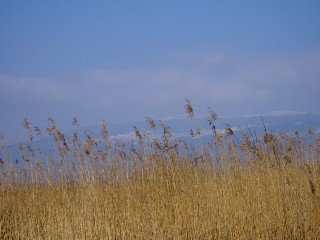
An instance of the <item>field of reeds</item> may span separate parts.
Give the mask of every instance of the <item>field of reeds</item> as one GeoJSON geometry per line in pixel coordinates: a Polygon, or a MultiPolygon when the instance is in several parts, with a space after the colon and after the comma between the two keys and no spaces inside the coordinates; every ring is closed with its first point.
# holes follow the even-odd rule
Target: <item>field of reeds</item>
{"type": "MultiPolygon", "coordinates": [[[[162,133],[161,137],[154,139],[150,133],[133,127],[137,140],[126,144],[110,137],[104,121],[99,138],[76,132],[70,137],[66,137],[58,127],[52,118],[48,118],[49,127],[44,130],[38,128],[25,119],[24,124],[27,134],[28,142],[19,145],[22,159],[12,159],[5,145],[1,145],[0,180],[0,239],[320,239],[320,138],[309,129],[309,138],[303,140],[298,133],[270,133],[266,130],[262,136],[258,136],[244,129],[240,139],[234,137],[232,128],[225,123],[225,129],[216,129],[215,123],[220,120],[217,114],[208,107],[208,124],[212,129],[212,139],[197,145],[174,138],[165,122],[146,118],[150,126],[149,132],[156,129],[162,133]],[[44,153],[37,149],[36,139],[38,135],[50,135],[55,145],[51,152],[44,153]]],[[[195,126],[190,132],[190,136],[201,140],[201,129],[195,126]]],[[[191,103],[188,99],[185,106],[188,117],[192,118],[194,113],[191,103]]],[[[77,125],[77,119],[73,119],[73,124],[77,125]]]]}

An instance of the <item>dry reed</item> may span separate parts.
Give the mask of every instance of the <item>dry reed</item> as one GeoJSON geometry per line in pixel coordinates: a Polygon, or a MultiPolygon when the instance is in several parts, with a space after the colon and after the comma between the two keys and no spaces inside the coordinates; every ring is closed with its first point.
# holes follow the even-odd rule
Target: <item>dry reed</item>
{"type": "MultiPolygon", "coordinates": [[[[155,139],[133,127],[138,140],[128,145],[110,139],[105,121],[102,125],[101,141],[88,134],[83,140],[76,131],[70,139],[65,137],[52,118],[48,118],[50,125],[46,130],[55,142],[55,148],[51,155],[40,154],[34,141],[34,133],[42,134],[41,130],[25,119],[24,126],[27,130],[28,142],[20,146],[22,161],[18,164],[13,161],[3,145],[1,149],[0,176],[0,239],[249,239],[320,239],[320,139],[310,130],[311,141],[305,142],[301,140],[298,133],[292,136],[288,134],[271,134],[266,131],[264,136],[252,138],[245,130],[241,140],[235,141],[232,136],[233,131],[228,124],[225,131],[216,131],[214,122],[219,119],[217,114],[209,108],[208,122],[213,131],[212,140],[196,149],[182,140],[172,138],[169,127],[162,120],[159,124],[163,133],[160,139],[155,139]]],[[[193,108],[189,99],[185,106],[188,117],[193,117],[193,108]]],[[[146,117],[151,129],[158,127],[152,118],[146,117]]],[[[200,128],[191,131],[193,136],[201,136],[200,128]]],[[[78,126],[78,119],[73,119],[72,124],[78,126]]]]}

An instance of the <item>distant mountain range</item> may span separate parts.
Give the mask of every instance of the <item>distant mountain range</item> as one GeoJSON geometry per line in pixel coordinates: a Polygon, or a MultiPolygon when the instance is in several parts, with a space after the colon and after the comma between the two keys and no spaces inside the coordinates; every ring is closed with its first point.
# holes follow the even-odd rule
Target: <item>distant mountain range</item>
{"type": "MultiPolygon", "coordinates": [[[[320,113],[310,113],[290,111],[277,111],[262,115],[249,115],[238,117],[223,117],[219,118],[213,123],[218,131],[223,131],[226,127],[230,127],[235,133],[241,130],[249,129],[256,132],[259,136],[264,130],[264,126],[267,128],[268,132],[284,132],[292,133],[297,130],[302,135],[306,133],[309,128],[310,128],[316,133],[320,134],[320,113]]],[[[138,121],[119,124],[108,124],[107,126],[110,136],[125,141],[130,141],[135,138],[133,125],[142,132],[146,131],[150,134],[156,136],[161,134],[160,124],[160,120],[170,127],[170,130],[173,136],[178,137],[189,137],[190,130],[198,127],[201,131],[201,136],[212,135],[212,127],[210,126],[206,116],[199,116],[191,119],[184,115],[168,117],[158,120],[154,120],[157,125],[158,123],[158,129],[150,131],[147,121],[138,121]]],[[[86,128],[89,134],[95,136],[99,139],[101,135],[101,125],[97,125],[89,126],[86,128]]]]}
{"type": "MultiPolygon", "coordinates": [[[[278,111],[262,115],[250,115],[238,117],[223,117],[219,118],[213,123],[218,131],[224,131],[225,127],[229,127],[234,131],[234,138],[241,137],[241,130],[255,132],[258,136],[262,135],[266,126],[267,131],[272,133],[281,132],[293,133],[297,130],[301,137],[308,136],[307,132],[310,127],[316,134],[320,134],[320,113],[311,113],[288,111],[278,111]]],[[[197,128],[200,129],[200,135],[202,142],[212,138],[212,126],[210,126],[206,115],[198,116],[191,119],[184,115],[176,116],[163,118],[159,120],[153,119],[158,128],[151,130],[147,121],[143,120],[117,124],[113,123],[107,124],[108,132],[111,140],[118,139],[125,143],[137,140],[134,130],[134,125],[141,133],[146,132],[153,138],[160,138],[162,133],[160,122],[164,122],[170,129],[171,135],[175,138],[180,138],[186,141],[197,141],[198,137],[192,138],[190,135],[190,130],[196,131],[197,128]]],[[[102,125],[100,124],[89,126],[76,128],[79,137],[85,139],[87,135],[102,141],[102,135],[101,133],[102,125]]],[[[38,138],[35,143],[41,152],[46,152],[54,147],[53,140],[49,137],[38,138]]],[[[12,144],[9,147],[13,159],[20,157],[18,148],[18,144],[12,144]]],[[[67,141],[70,140],[74,132],[64,132],[67,141]]]]}

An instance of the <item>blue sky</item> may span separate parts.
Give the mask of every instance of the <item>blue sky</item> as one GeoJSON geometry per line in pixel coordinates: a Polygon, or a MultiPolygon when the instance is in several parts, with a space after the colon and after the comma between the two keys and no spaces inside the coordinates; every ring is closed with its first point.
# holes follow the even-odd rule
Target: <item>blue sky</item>
{"type": "Polygon", "coordinates": [[[76,115],[81,125],[95,124],[104,118],[109,122],[123,122],[142,119],[146,116],[158,117],[183,114],[184,98],[191,98],[199,114],[205,112],[205,105],[209,105],[219,113],[227,116],[263,113],[278,110],[287,110],[319,112],[320,92],[320,1],[255,1],[124,1],[3,1],[0,5],[0,130],[10,142],[20,138],[22,130],[21,123],[26,115],[35,125],[46,126],[45,118],[52,115],[64,129],[71,127],[71,119],[76,115]]]}

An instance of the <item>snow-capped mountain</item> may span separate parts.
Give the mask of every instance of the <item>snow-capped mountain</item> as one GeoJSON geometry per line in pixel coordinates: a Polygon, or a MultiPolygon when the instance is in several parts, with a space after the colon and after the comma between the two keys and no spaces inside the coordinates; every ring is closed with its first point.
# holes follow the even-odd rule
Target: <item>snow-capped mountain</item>
{"type": "MultiPolygon", "coordinates": [[[[315,132],[320,132],[320,113],[311,113],[292,111],[276,111],[266,114],[247,115],[239,117],[223,117],[219,118],[213,123],[217,130],[223,131],[226,127],[230,127],[235,132],[241,130],[249,129],[253,130],[258,134],[264,132],[264,125],[269,132],[274,132],[285,131],[291,133],[296,130],[303,134],[310,128],[315,132]]],[[[140,121],[130,122],[122,124],[107,124],[110,136],[125,141],[130,141],[135,138],[135,135],[133,126],[137,127],[141,132],[145,131],[152,135],[152,134],[156,137],[161,135],[161,122],[163,122],[170,127],[171,134],[177,137],[189,137],[190,130],[198,128],[201,130],[201,136],[212,135],[212,126],[209,125],[206,115],[195,117],[191,119],[184,115],[180,115],[178,116],[166,117],[158,120],[154,119],[155,123],[158,125],[156,130],[151,130],[148,125],[147,121],[142,120],[140,121]]],[[[101,130],[101,125],[87,126],[88,133],[96,136],[99,138],[101,130]]]]}
{"type": "MultiPolygon", "coordinates": [[[[310,127],[316,134],[320,134],[320,113],[308,113],[288,111],[278,111],[267,114],[257,114],[248,116],[234,117],[220,117],[213,123],[218,131],[225,131],[226,128],[231,128],[234,133],[234,138],[241,138],[241,131],[248,131],[255,132],[258,136],[263,134],[265,126],[268,132],[282,132],[293,133],[297,130],[301,137],[308,136],[307,132],[310,127]]],[[[169,127],[171,135],[176,139],[182,138],[186,141],[197,141],[200,137],[203,142],[212,138],[212,125],[209,125],[206,115],[196,116],[191,119],[184,115],[168,117],[162,119],[154,120],[155,124],[157,125],[156,129],[150,129],[147,121],[143,120],[118,124],[114,123],[107,123],[107,127],[110,139],[113,141],[117,139],[125,143],[137,140],[134,127],[138,129],[142,135],[146,133],[152,138],[160,139],[163,131],[161,124],[164,124],[169,127]],[[191,128],[195,132],[200,128],[200,134],[192,138],[190,135],[191,128]]],[[[76,131],[79,138],[86,139],[88,135],[98,140],[102,140],[102,136],[101,132],[102,128],[101,124],[84,127],[79,127],[73,131],[65,132],[64,135],[67,141],[70,141],[75,131],[76,131]]],[[[46,152],[55,147],[51,137],[43,137],[41,138],[36,138],[34,142],[42,152],[46,152]]],[[[18,148],[18,144],[12,144],[9,147],[13,159],[20,155],[18,148]]]]}

